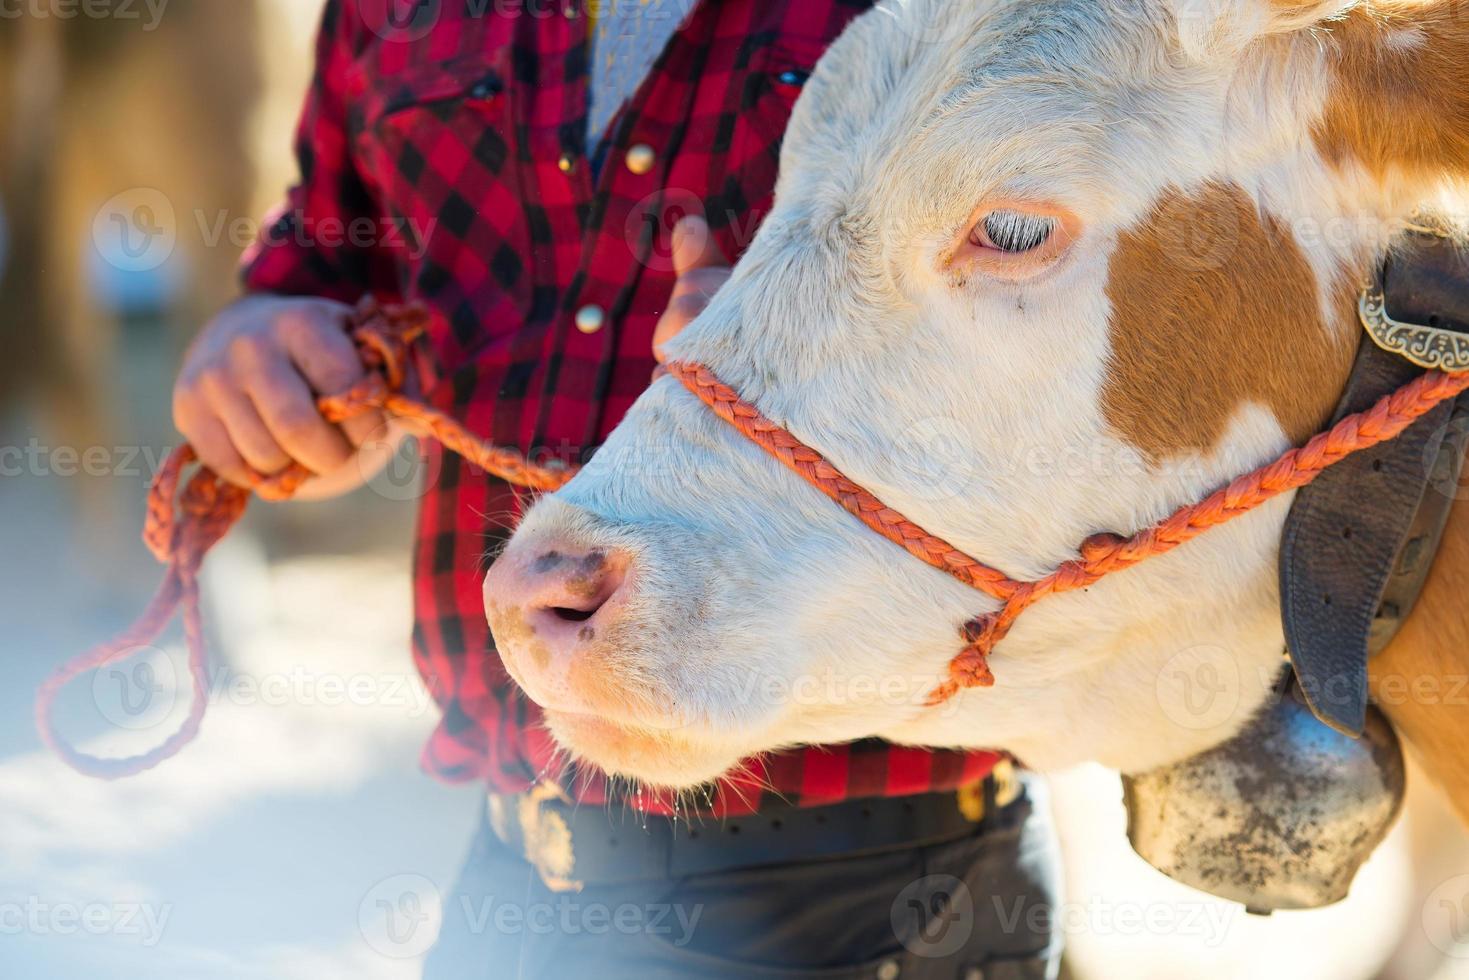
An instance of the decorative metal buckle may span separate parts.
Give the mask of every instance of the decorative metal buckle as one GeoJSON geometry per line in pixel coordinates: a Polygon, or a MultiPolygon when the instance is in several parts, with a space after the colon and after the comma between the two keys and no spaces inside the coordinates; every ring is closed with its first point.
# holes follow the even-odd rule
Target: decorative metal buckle
{"type": "Polygon", "coordinates": [[[1359,316],[1366,331],[1375,344],[1386,351],[1400,356],[1421,367],[1455,373],[1469,371],[1469,335],[1426,325],[1398,321],[1386,314],[1384,294],[1379,280],[1363,290],[1359,300],[1359,316]]]}
{"type": "Polygon", "coordinates": [[[554,802],[573,803],[565,791],[552,780],[543,780],[526,792],[510,796],[488,794],[490,824],[496,836],[509,847],[520,852],[535,869],[548,889],[556,893],[581,891],[584,883],[572,877],[575,861],[571,832],[563,816],[547,805],[554,802]]]}
{"type": "MultiPolygon", "coordinates": [[[[1423,368],[1440,370],[1449,373],[1469,372],[1469,335],[1424,324],[1411,323],[1395,320],[1387,313],[1383,273],[1380,267],[1373,279],[1364,286],[1358,303],[1359,318],[1373,342],[1387,352],[1398,355],[1423,368]]],[[[1409,225],[1409,230],[1422,234],[1443,237],[1446,233],[1441,229],[1425,223],[1409,225]]]]}

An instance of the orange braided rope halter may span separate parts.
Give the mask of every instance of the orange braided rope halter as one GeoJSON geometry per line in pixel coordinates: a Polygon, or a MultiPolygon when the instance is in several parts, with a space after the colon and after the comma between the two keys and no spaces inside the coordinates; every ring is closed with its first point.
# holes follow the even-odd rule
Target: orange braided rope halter
{"type": "MultiPolygon", "coordinates": [[[[198,458],[187,444],[172,452],[150,486],[143,539],[156,558],[169,568],[163,583],[140,617],[118,637],[67,662],[43,683],[36,700],[36,721],[43,742],[74,769],[87,775],[110,779],[137,774],[174,755],[196,736],[208,702],[208,668],[199,603],[198,573],[206,553],[243,515],[251,492],[224,481],[203,465],[184,483],[183,474],[198,458]],[[129,656],[155,639],[180,609],[189,655],[192,696],[189,713],[179,729],[160,745],[141,755],[124,758],[106,758],[85,754],[68,744],[54,727],[53,710],[59,691],[78,675],[129,656]]],[[[368,296],[359,305],[346,326],[367,371],[363,379],[343,394],[320,398],[317,406],[326,420],[337,423],[375,409],[418,424],[449,449],[490,474],[518,486],[536,490],[555,490],[570,479],[574,471],[534,465],[518,452],[485,443],[445,414],[401,393],[406,380],[409,348],[425,329],[429,315],[423,307],[383,305],[368,296]]],[[[270,477],[254,475],[252,491],[268,500],[290,498],[312,475],[295,465],[270,477]]]]}
{"type": "Polygon", "coordinates": [[[1271,463],[1237,479],[1199,503],[1182,508],[1161,522],[1128,538],[1113,534],[1095,534],[1082,543],[1078,559],[1065,563],[1049,575],[1034,582],[1015,581],[913,523],[847,477],[818,452],[769,419],[701,364],[673,363],[667,369],[721,418],[875,531],[927,563],[1003,603],[999,610],[968,621],[960,631],[966,645],[950,664],[949,677],[930,695],[930,705],[943,702],[963,688],[994,685],[987,658],[1024,611],[1044,597],[1090,586],[1107,575],[1178,547],[1208,530],[1251,511],[1279,495],[1308,485],[1324,470],[1353,454],[1394,438],[1438,404],[1469,390],[1469,373],[1427,372],[1359,414],[1352,415],[1271,463]]]}
{"type": "MultiPolygon", "coordinates": [[[[174,755],[196,736],[208,701],[208,680],[197,576],[205,554],[241,517],[251,495],[201,465],[185,483],[184,471],[198,460],[187,444],[170,456],[151,485],[143,538],[152,552],[168,569],[165,580],[138,620],[118,637],[64,664],[41,686],[36,703],[37,725],[44,743],[74,769],[103,779],[139,773],[174,755]],[[68,745],[54,727],[53,711],[58,692],[79,674],[125,658],[157,637],[178,609],[182,611],[193,695],[187,720],[165,742],[140,756],[110,759],[85,754],[68,745]]],[[[929,701],[937,705],[965,687],[993,685],[987,658],[1024,610],[1046,596],[1085,587],[1109,574],[1170,550],[1286,492],[1307,485],[1324,470],[1352,454],[1395,437],[1433,407],[1469,389],[1469,375],[1429,371],[1361,413],[1347,417],[1306,444],[1131,537],[1098,533],[1082,543],[1078,557],[1033,583],[1012,579],[913,523],[847,477],[819,453],[763,414],[701,364],[674,362],[666,369],[714,412],[872,529],[919,559],[1003,603],[998,610],[972,619],[960,629],[965,644],[929,701]]],[[[573,477],[576,469],[533,465],[520,452],[488,444],[443,413],[403,393],[410,347],[423,332],[429,316],[422,306],[384,306],[367,297],[349,320],[348,328],[368,373],[347,392],[317,400],[324,418],[336,423],[373,409],[418,424],[450,450],[494,476],[521,487],[544,491],[556,490],[573,477]]],[[[289,499],[310,477],[308,470],[294,466],[270,477],[256,475],[251,489],[267,500],[289,499]]]]}

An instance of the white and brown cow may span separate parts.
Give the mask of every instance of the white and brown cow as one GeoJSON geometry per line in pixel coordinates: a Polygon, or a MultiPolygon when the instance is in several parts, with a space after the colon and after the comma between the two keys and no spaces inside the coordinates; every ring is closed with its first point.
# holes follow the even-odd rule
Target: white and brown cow
{"type": "MultiPolygon", "coordinates": [[[[1015,578],[1036,579],[1072,557],[1088,534],[1141,529],[1320,430],[1338,401],[1360,339],[1354,293],[1416,207],[1450,207],[1469,177],[1469,8],[1453,3],[1230,0],[914,0],[885,3],[853,24],[813,73],[788,127],[775,208],[709,309],[669,346],[674,357],[701,362],[907,517],[1015,578]]],[[[485,582],[486,609],[507,665],[567,749],[611,771],[674,788],[710,780],[753,752],[875,735],[906,744],[1000,747],[1043,769],[1090,759],[1130,772],[1177,760],[1230,737],[1263,702],[1283,656],[1276,565],[1286,499],[1086,590],[1047,599],[1027,613],[991,659],[997,683],[935,708],[924,705],[957,649],[956,627],[994,602],[895,549],[751,445],[670,378],[649,389],[585,472],[533,509],[485,582]],[[1201,722],[1180,714],[1196,662],[1223,655],[1235,708],[1201,722]]],[[[1420,610],[1374,673],[1445,679],[1437,697],[1392,698],[1392,715],[1469,813],[1469,697],[1449,697],[1469,658],[1469,508],[1459,507],[1420,610]]]]}

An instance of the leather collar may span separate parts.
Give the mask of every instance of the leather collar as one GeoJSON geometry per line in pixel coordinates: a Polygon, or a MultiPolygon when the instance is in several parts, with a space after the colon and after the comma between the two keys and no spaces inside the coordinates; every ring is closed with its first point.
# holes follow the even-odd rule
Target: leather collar
{"type": "MultiPolygon", "coordinates": [[[[1288,652],[1305,698],[1317,717],[1335,729],[1354,735],[1362,733],[1368,699],[1367,661],[1388,645],[1413,608],[1437,552],[1448,515],[1458,495],[1458,481],[1469,442],[1469,396],[1439,405],[1399,436],[1337,464],[1298,493],[1286,523],[1280,557],[1282,612],[1288,652]]],[[[1362,410],[1422,372],[1425,357],[1454,357],[1469,350],[1469,258],[1442,234],[1424,227],[1410,232],[1407,244],[1384,264],[1378,285],[1364,295],[1363,318],[1367,332],[1336,418],[1362,410]]]]}

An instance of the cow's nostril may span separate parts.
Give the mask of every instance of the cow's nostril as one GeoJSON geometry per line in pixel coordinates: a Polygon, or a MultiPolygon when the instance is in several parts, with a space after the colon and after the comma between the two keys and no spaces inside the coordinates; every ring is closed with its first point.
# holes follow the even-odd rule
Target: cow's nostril
{"type": "Polygon", "coordinates": [[[554,630],[557,625],[580,627],[596,617],[623,586],[627,561],[625,556],[596,549],[581,555],[563,548],[540,555],[532,564],[529,580],[525,582],[531,593],[527,604],[551,631],[543,636],[558,635],[567,640],[580,634],[575,631],[564,632],[554,630]]]}
{"type": "Polygon", "coordinates": [[[590,619],[596,612],[600,605],[596,608],[590,609],[580,609],[557,606],[550,609],[551,614],[564,621],[579,623],[590,619]]]}
{"type": "MultiPolygon", "coordinates": [[[[511,652],[520,644],[535,650],[536,654],[568,658],[581,654],[601,632],[601,627],[619,619],[626,604],[619,600],[628,581],[632,555],[619,549],[577,548],[560,540],[524,556],[511,550],[491,567],[484,588],[487,611],[498,641],[511,652]]],[[[536,666],[535,658],[528,655],[521,663],[536,666]]],[[[536,669],[551,670],[549,658],[536,669]]]]}

